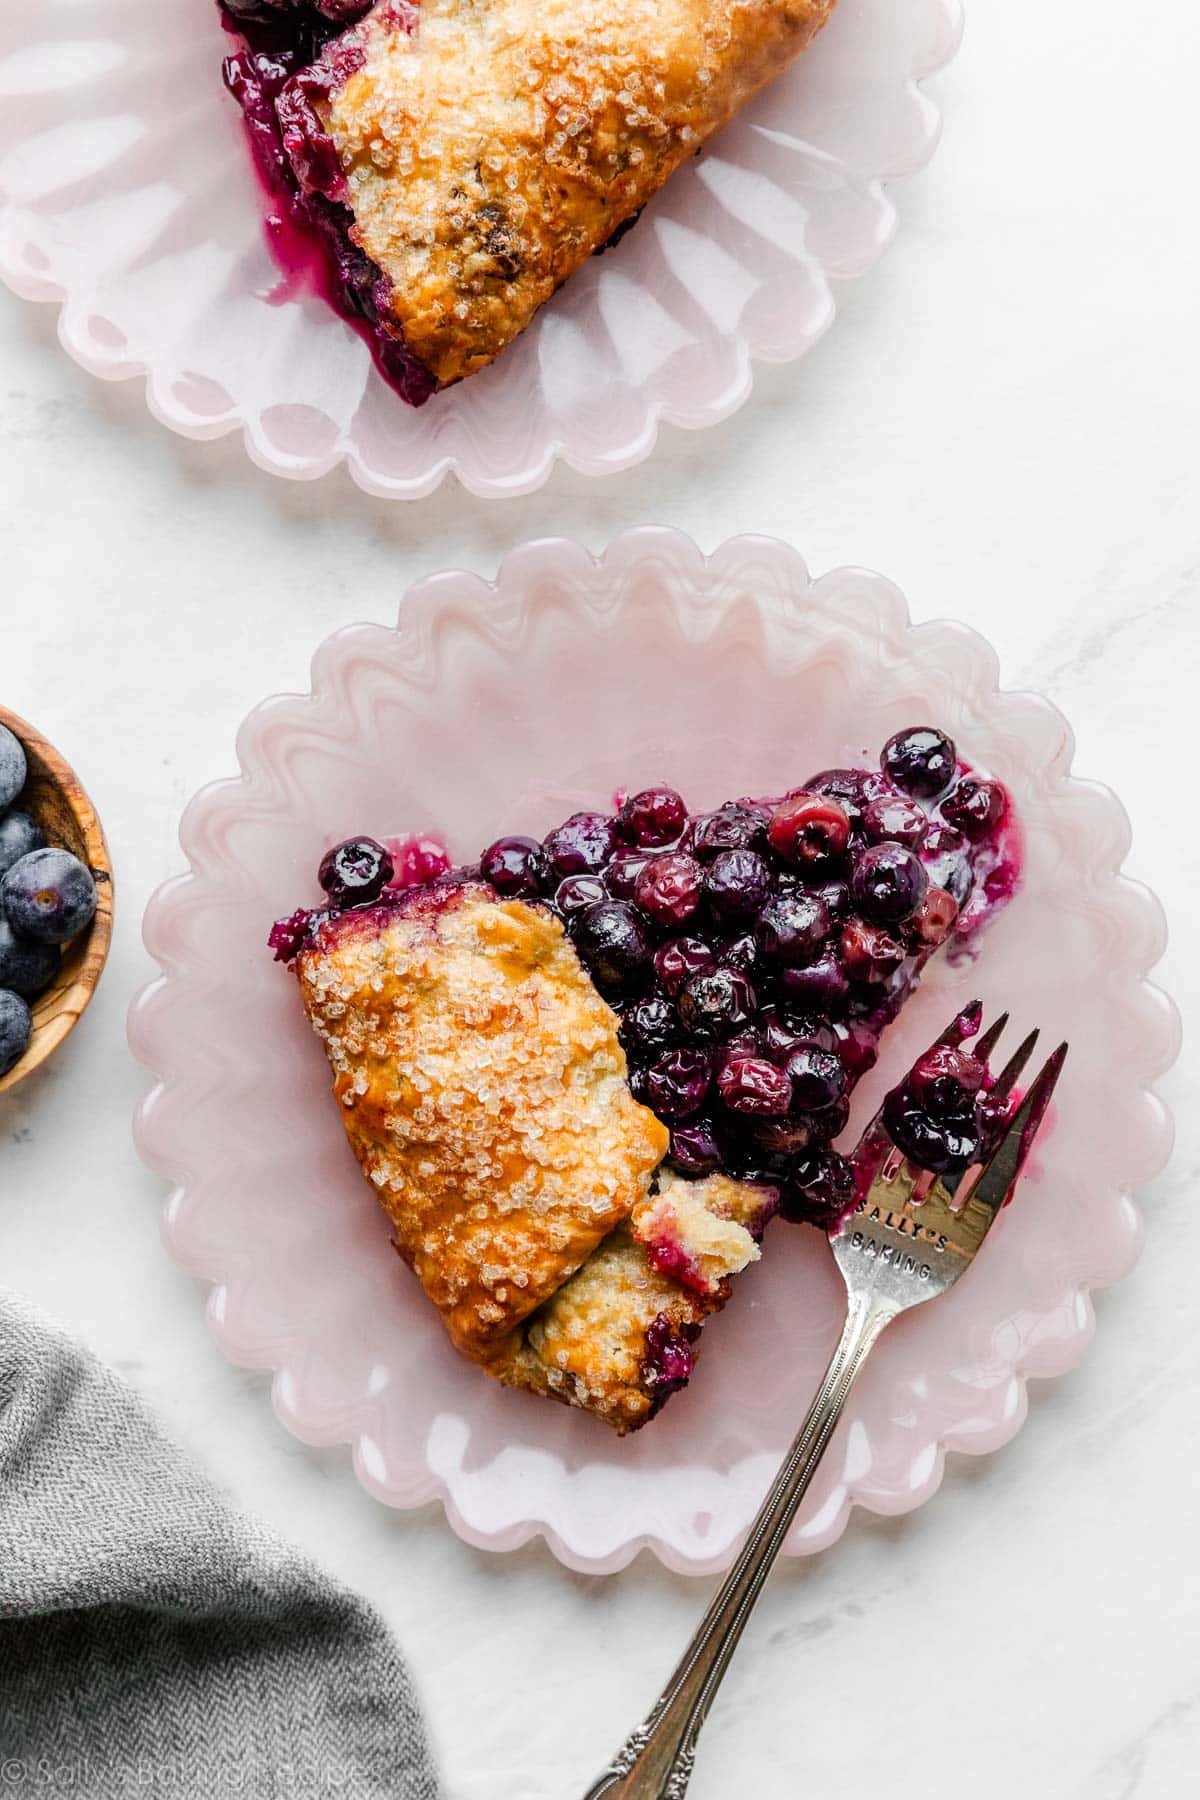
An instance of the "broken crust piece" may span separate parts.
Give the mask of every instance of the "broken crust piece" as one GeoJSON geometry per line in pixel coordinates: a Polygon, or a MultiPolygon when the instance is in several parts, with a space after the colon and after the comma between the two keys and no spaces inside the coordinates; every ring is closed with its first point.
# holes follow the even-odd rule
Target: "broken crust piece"
{"type": "Polygon", "coordinates": [[[331,72],[316,111],[346,177],[337,197],[354,215],[351,236],[387,279],[384,323],[441,386],[488,365],[530,322],[537,309],[760,89],[805,48],[827,20],[835,0],[540,0],[421,0],[384,0],[328,50],[316,67],[331,72]]]}
{"type": "Polygon", "coordinates": [[[601,997],[554,914],[472,883],[423,889],[355,911],[314,917],[295,963],[308,1016],[327,1050],[346,1136],[395,1229],[395,1245],[441,1313],[456,1348],[504,1382],[584,1406],[623,1432],[647,1420],[690,1373],[698,1327],[729,1295],[729,1278],[759,1256],[755,1239],[774,1207],[775,1192],[718,1175],[691,1184],[659,1167],[670,1142],[666,1128],[629,1093],[616,1016],[601,997]]]}
{"type": "Polygon", "coordinates": [[[537,1392],[592,1412],[624,1434],[647,1422],[689,1377],[698,1353],[695,1343],[705,1318],[723,1307],[730,1294],[730,1278],[760,1257],[757,1239],[776,1206],[776,1190],[717,1175],[687,1183],[663,1169],[660,1190],[602,1242],[580,1269],[530,1320],[491,1371],[507,1384],[537,1392]],[[685,1281],[673,1272],[681,1267],[691,1272],[685,1281]]]}

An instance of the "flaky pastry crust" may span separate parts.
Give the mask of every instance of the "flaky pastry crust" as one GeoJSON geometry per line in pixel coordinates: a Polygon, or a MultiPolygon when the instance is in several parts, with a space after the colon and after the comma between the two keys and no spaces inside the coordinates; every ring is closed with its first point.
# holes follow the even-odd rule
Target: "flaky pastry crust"
{"type": "Polygon", "coordinates": [[[396,1246],[439,1311],[457,1348],[505,1383],[584,1407],[623,1432],[646,1421],[671,1389],[651,1346],[665,1337],[684,1356],[703,1319],[726,1302],[730,1277],[758,1257],[757,1238],[773,1204],[773,1191],[719,1176],[688,1183],[660,1166],[670,1141],[665,1127],[629,1093],[616,1016],[598,993],[554,914],[470,885],[423,891],[403,901],[317,920],[294,962],[309,1019],[325,1044],[346,1136],[394,1227],[396,1246]]]}
{"type": "Polygon", "coordinates": [[[651,1175],[667,1148],[667,1130],[630,1095],[614,1017],[586,974],[555,917],[522,901],[496,901],[459,890],[443,899],[393,911],[346,914],[322,926],[297,963],[308,1015],[325,1044],[348,1138],[395,1226],[397,1247],[441,1312],[456,1346],[479,1358],[555,1291],[648,1192],[651,1175]]]}
{"type": "Polygon", "coordinates": [[[389,322],[409,350],[442,385],[486,366],[528,325],[538,307],[752,96],[806,47],[828,18],[833,0],[493,0],[384,0],[334,48],[329,66],[351,69],[319,108],[346,175],[346,202],[354,216],[353,236],[390,282],[389,322]]]}
{"type": "Polygon", "coordinates": [[[490,1368],[506,1384],[537,1392],[595,1413],[623,1434],[648,1420],[666,1397],[647,1349],[651,1328],[659,1320],[696,1356],[695,1337],[706,1318],[723,1307],[730,1294],[730,1278],[759,1257],[756,1237],[773,1203],[773,1191],[718,1175],[687,1183],[665,1170],[660,1175],[660,1194],[650,1197],[594,1251],[576,1274],[533,1316],[490,1368]],[[685,1255],[690,1247],[708,1261],[701,1280],[686,1283],[666,1271],[678,1263],[673,1256],[664,1268],[655,1248],[667,1244],[685,1255]]]}

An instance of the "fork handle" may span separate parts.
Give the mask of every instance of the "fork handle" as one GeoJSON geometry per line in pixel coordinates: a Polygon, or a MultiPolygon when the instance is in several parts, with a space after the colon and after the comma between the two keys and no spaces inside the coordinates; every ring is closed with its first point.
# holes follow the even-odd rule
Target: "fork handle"
{"type": "Polygon", "coordinates": [[[875,1341],[898,1310],[872,1296],[852,1296],[841,1336],[811,1408],[751,1528],[745,1544],[662,1693],[644,1723],[632,1733],[610,1765],[587,1792],[583,1800],[683,1800],[693,1770],[698,1735],[756,1601],[837,1424],[852,1385],[875,1341]]]}

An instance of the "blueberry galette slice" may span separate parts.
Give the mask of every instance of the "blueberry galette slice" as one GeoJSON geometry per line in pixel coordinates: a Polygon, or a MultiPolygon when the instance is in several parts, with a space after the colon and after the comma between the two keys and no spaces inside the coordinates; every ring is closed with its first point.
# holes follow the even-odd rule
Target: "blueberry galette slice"
{"type": "Polygon", "coordinates": [[[854,1170],[831,1146],[847,1121],[850,1092],[931,954],[953,934],[971,929],[1012,894],[1017,872],[1016,837],[1004,789],[965,768],[945,734],[923,727],[891,739],[878,770],[833,769],[772,800],[744,799],[693,816],[671,788],[647,788],[607,812],[577,812],[543,839],[501,837],[472,866],[455,870],[433,840],[349,840],[328,852],[319,874],[329,904],[279,921],[271,935],[277,957],[294,965],[309,1018],[325,1044],[346,1136],[394,1227],[396,1246],[441,1314],[456,1348],[503,1381],[592,1410],[623,1432],[642,1423],[690,1376],[702,1321],[726,1302],[733,1277],[759,1258],[763,1230],[774,1213],[828,1227],[855,1201],[854,1170]]]}
{"type": "Polygon", "coordinates": [[[815,36],[832,10],[833,0],[468,0],[222,0],[223,10],[246,46],[226,62],[227,83],[243,109],[260,168],[295,221],[322,240],[338,309],[366,322],[382,371],[413,404],[493,361],[560,284],[635,217],[655,191],[815,36]]]}

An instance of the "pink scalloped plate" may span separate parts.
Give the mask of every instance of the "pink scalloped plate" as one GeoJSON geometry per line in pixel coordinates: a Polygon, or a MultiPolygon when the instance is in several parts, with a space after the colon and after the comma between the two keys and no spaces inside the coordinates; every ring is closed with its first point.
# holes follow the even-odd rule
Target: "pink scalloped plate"
{"type": "Polygon", "coordinates": [[[91,0],[0,6],[0,278],[24,297],[61,303],[60,338],[75,360],[102,378],[144,376],[150,410],[177,433],[202,439],[240,430],[251,458],[275,474],[312,479],[343,462],[363,489],[393,499],[427,495],[451,469],[471,492],[490,497],[530,492],[546,480],[557,457],[591,475],[627,469],[651,453],[660,420],[697,429],[729,416],[751,392],[753,361],[789,361],[811,348],[833,320],[835,283],[867,271],[889,241],[896,219],[884,182],[919,169],[933,152],[940,120],[918,83],[952,57],[961,28],[960,0],[842,0],[823,36],[660,194],[620,246],[579,272],[495,366],[413,411],[381,381],[361,340],[319,300],[282,283],[263,236],[263,205],[237,112],[220,85],[225,39],[213,0],[91,0]]]}
{"type": "Polygon", "coordinates": [[[360,624],[336,634],[316,652],[311,694],[270,699],[251,714],[238,737],[239,776],[195,797],[180,828],[189,871],[160,890],[146,913],[145,942],[162,971],[131,1008],[131,1045],[156,1078],[135,1125],[141,1156],[174,1185],[166,1209],[166,1245],[180,1264],[212,1284],[208,1321],[231,1359],[273,1370],[276,1412],[307,1443],[350,1443],[359,1480],[385,1502],[409,1508],[439,1497],[455,1530],[476,1545],[508,1550],[540,1533],[564,1562],[587,1572],[622,1568],[643,1545],[680,1572],[714,1571],[732,1557],[839,1332],[842,1295],[825,1239],[809,1228],[771,1227],[762,1263],[741,1277],[731,1306],[707,1327],[696,1377],[649,1428],[622,1441],[593,1418],[500,1387],[452,1351],[434,1312],[388,1245],[388,1226],[346,1145],[294,984],[264,948],[271,919],[317,898],[313,871],[325,846],[350,832],[437,832],[462,859],[503,831],[542,832],[579,804],[606,803],[614,788],[668,777],[695,805],[796,783],[816,768],[868,757],[902,724],[933,718],[952,732],[967,757],[1008,783],[1025,835],[1024,887],[984,934],[976,961],[934,963],[859,1092],[850,1137],[915,1052],[973,995],[1074,1044],[1054,1117],[1023,1186],[969,1277],[942,1302],[901,1319],[880,1343],[787,1544],[792,1553],[815,1551],[838,1537],[853,1503],[888,1514],[917,1506],[937,1488],[946,1450],[990,1451],[1010,1438],[1024,1418],[1027,1378],[1070,1368],[1094,1329],[1088,1290],[1120,1279],[1136,1259],[1141,1229],[1130,1191],[1160,1169],[1170,1149],[1170,1120],[1149,1085],[1177,1053],[1175,1010],[1145,978],[1164,948],[1164,922],[1154,897],[1119,873],[1129,843],[1125,813],[1108,790],[1070,775],[1070,729],[1047,700],[998,688],[996,658],[983,640],[954,622],[911,626],[902,595],[881,576],[846,568],[813,580],[794,551],[771,539],[735,538],[707,558],[676,532],[646,527],[617,538],[598,561],[567,540],[535,541],[509,555],[493,584],[460,571],[433,576],[405,594],[395,629],[360,624]]]}

